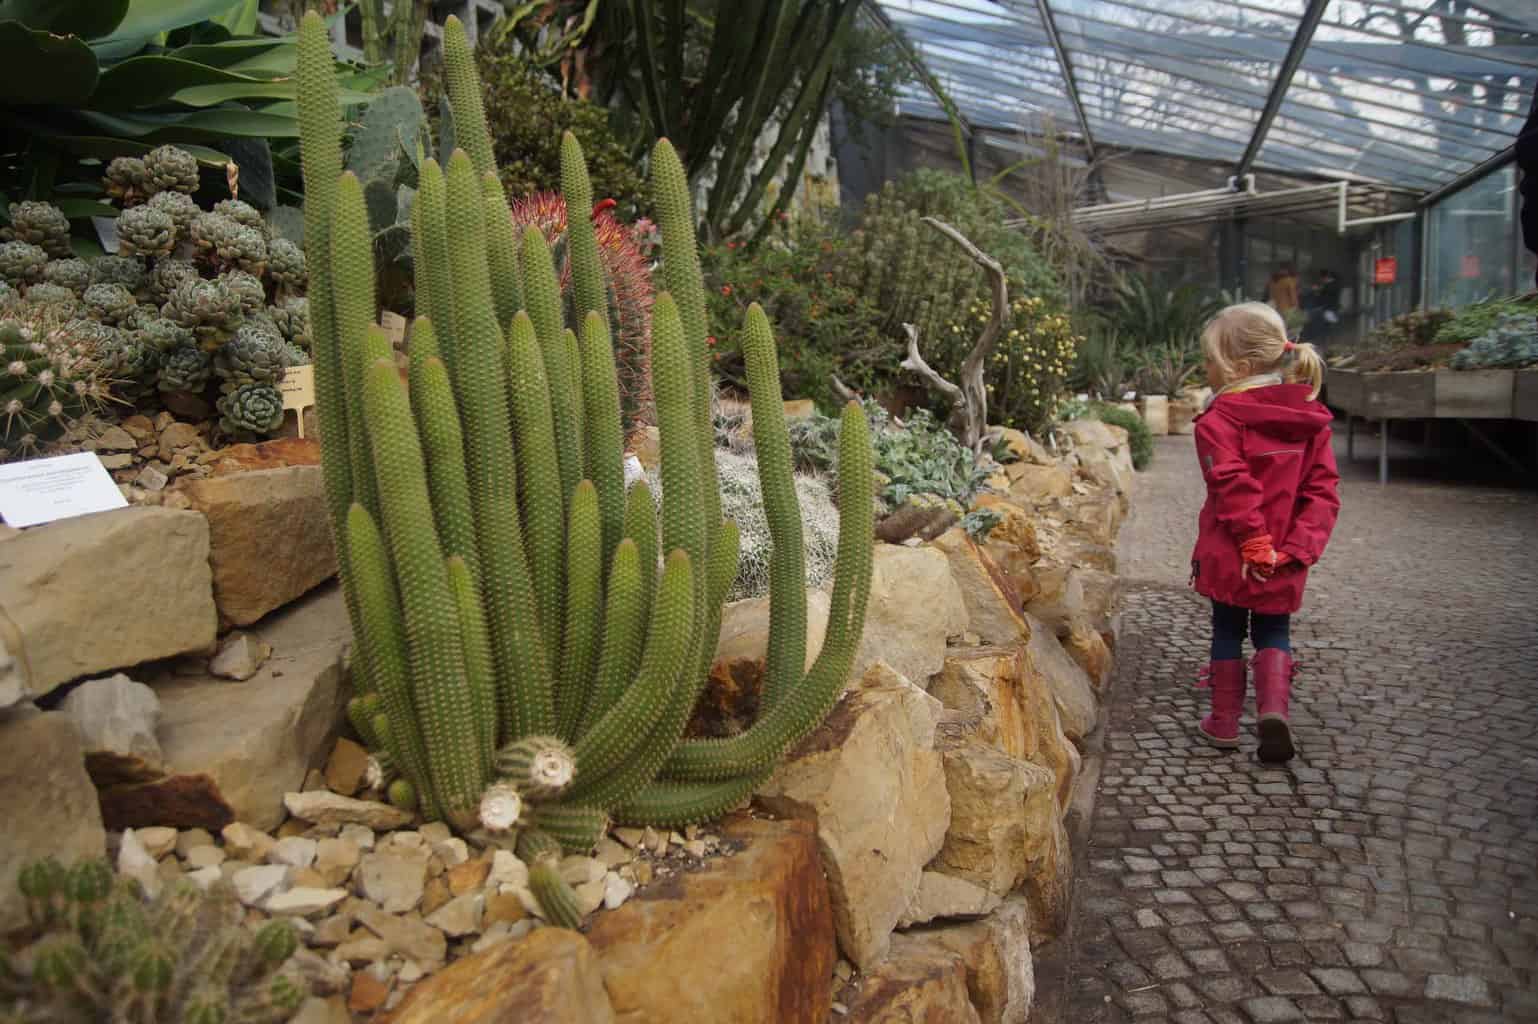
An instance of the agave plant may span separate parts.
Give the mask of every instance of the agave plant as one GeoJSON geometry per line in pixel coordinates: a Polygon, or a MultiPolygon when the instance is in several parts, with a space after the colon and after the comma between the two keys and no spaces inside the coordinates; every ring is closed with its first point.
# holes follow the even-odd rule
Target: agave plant
{"type": "Polygon", "coordinates": [[[1176,396],[1185,388],[1202,364],[1202,359],[1199,349],[1191,345],[1179,345],[1171,343],[1154,347],[1142,352],[1137,376],[1141,391],[1146,394],[1176,396]]]}
{"type": "Polygon", "coordinates": [[[1222,297],[1194,283],[1184,283],[1171,288],[1161,286],[1146,276],[1128,275],[1118,281],[1110,314],[1111,323],[1123,337],[1139,347],[1188,346],[1194,344],[1202,328],[1223,307],[1222,297]]]}

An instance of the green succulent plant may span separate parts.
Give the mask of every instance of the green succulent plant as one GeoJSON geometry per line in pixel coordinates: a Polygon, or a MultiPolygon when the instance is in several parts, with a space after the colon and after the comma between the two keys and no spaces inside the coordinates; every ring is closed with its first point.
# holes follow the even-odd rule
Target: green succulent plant
{"type": "Polygon", "coordinates": [[[169,191],[186,194],[195,193],[199,184],[199,170],[196,158],[190,153],[170,144],[157,147],[146,154],[142,160],[150,190],[157,194],[169,191]]]}
{"type": "Polygon", "coordinates": [[[80,307],[80,299],[73,290],[60,285],[45,282],[29,286],[25,294],[25,300],[28,304],[53,306],[60,310],[61,315],[72,315],[80,307]]]}
{"type": "Polygon", "coordinates": [[[268,226],[257,209],[247,202],[237,199],[225,199],[215,203],[212,212],[216,215],[227,217],[240,225],[254,229],[262,233],[265,237],[268,232],[268,226]]]}
{"type": "Polygon", "coordinates": [[[136,328],[136,332],[142,342],[152,349],[164,353],[195,344],[195,336],[190,329],[162,316],[156,316],[145,321],[136,328]]]}
{"type": "Polygon", "coordinates": [[[82,299],[88,315],[104,323],[119,325],[133,316],[137,308],[137,302],[133,293],[125,285],[103,283],[90,285],[86,290],[82,299]]]}
{"type": "Polygon", "coordinates": [[[30,307],[0,320],[0,459],[37,453],[41,445],[69,428],[80,417],[101,407],[107,397],[107,388],[94,355],[94,348],[76,338],[52,307],[30,307]]]}
{"type": "Polygon", "coordinates": [[[17,877],[36,936],[27,950],[0,973],[0,1020],[23,1020],[40,1024],[96,1024],[113,1020],[138,1024],[283,1024],[309,995],[308,985],[292,959],[299,946],[292,924],[276,919],[254,930],[245,924],[243,909],[226,883],[217,883],[206,895],[187,879],[169,883],[155,899],[146,901],[137,882],[115,877],[105,861],[84,860],[67,869],[52,859],[25,865],[17,877]]]}
{"type": "Polygon", "coordinates": [[[14,287],[20,287],[41,280],[48,256],[43,247],[24,241],[7,241],[0,244],[0,276],[14,287]]]}
{"type": "Polygon", "coordinates": [[[279,237],[272,240],[268,248],[269,256],[267,270],[271,279],[290,294],[304,290],[307,278],[305,254],[299,246],[290,240],[279,237]]]}
{"type": "Polygon", "coordinates": [[[190,234],[192,223],[202,211],[190,195],[180,191],[168,190],[157,193],[148,200],[146,207],[168,215],[172,219],[179,239],[188,238],[190,234]]]}
{"type": "Polygon", "coordinates": [[[311,344],[308,301],[305,297],[292,297],[284,299],[280,304],[267,307],[267,313],[286,341],[306,351],[310,350],[311,344]]]}
{"type": "Polygon", "coordinates": [[[283,338],[274,330],[270,330],[260,323],[248,322],[239,327],[231,338],[217,351],[214,361],[215,371],[224,383],[223,390],[230,390],[247,383],[277,383],[287,366],[283,338]]]}
{"type": "Polygon", "coordinates": [[[193,343],[168,350],[163,356],[157,386],[162,391],[201,392],[208,384],[212,370],[212,357],[193,343]]]}
{"type": "Polygon", "coordinates": [[[91,284],[121,284],[135,294],[141,294],[146,286],[147,271],[143,261],[132,257],[109,255],[95,258],[89,261],[91,272],[91,284]]]}
{"type": "Polygon", "coordinates": [[[125,256],[154,257],[168,255],[176,244],[177,232],[176,223],[171,213],[147,204],[124,210],[116,222],[119,244],[119,254],[125,256]]]}
{"type": "Polygon", "coordinates": [[[149,197],[153,192],[149,170],[141,158],[121,156],[115,158],[108,164],[103,177],[103,188],[108,195],[122,203],[126,207],[136,205],[149,197]]]}
{"type": "Polygon", "coordinates": [[[224,283],[225,287],[238,296],[242,310],[249,318],[263,311],[266,305],[266,294],[264,286],[259,278],[243,270],[232,270],[220,275],[219,279],[224,283]]]}
{"type": "Polygon", "coordinates": [[[43,269],[43,280],[48,283],[68,288],[78,296],[82,295],[91,282],[91,268],[85,260],[75,258],[50,261],[43,269]]]}
{"type": "Polygon", "coordinates": [[[282,395],[276,387],[268,383],[249,382],[241,384],[219,398],[217,405],[221,416],[220,425],[227,433],[270,435],[281,426],[283,417],[282,395]]]}
{"type": "MultiPolygon", "coordinates": [[[[312,252],[309,295],[324,476],[359,659],[351,718],[399,774],[389,793],[460,829],[519,830],[518,845],[531,860],[531,883],[552,922],[574,925],[576,902],[554,866],[559,852],[590,848],[611,819],[667,826],[709,819],[746,799],[791,745],[815,727],[841,693],[858,647],[870,585],[873,505],[870,439],[861,407],[846,407],[840,439],[840,537],[826,641],[810,671],[805,666],[807,624],[802,540],[772,333],[762,309],[749,308],[744,331],[762,490],[774,543],[768,666],[761,715],[745,732],[725,740],[685,740],[682,734],[713,659],[724,595],[736,571],[737,529],[723,520],[713,454],[706,315],[687,177],[672,145],[659,141],[650,158],[667,287],[654,305],[652,363],[663,489],[660,529],[649,488],[624,486],[620,400],[608,312],[591,220],[572,217],[568,232],[574,324],[566,325],[551,251],[537,228],[515,237],[495,170],[468,39],[457,17],[445,24],[443,54],[457,149],[444,166],[424,158],[413,213],[419,315],[412,328],[410,380],[403,385],[386,336],[374,324],[372,247],[362,182],[342,168],[330,43],[324,21],[312,11],[299,30],[299,111],[306,192],[305,235],[312,252]],[[537,736],[547,757],[518,757],[537,736]]],[[[580,147],[569,134],[562,141],[563,192],[569,209],[591,210],[592,196],[580,147]]]]}
{"type": "Polygon", "coordinates": [[[162,308],[163,314],[169,319],[193,331],[204,348],[211,351],[218,348],[239,324],[242,310],[240,296],[219,280],[208,280],[195,277],[181,281],[174,287],[162,308]]]}
{"type": "Polygon", "coordinates": [[[24,201],[10,204],[9,209],[10,224],[0,235],[7,240],[23,241],[41,247],[49,257],[59,259],[70,257],[72,251],[69,240],[70,230],[68,219],[62,211],[51,203],[36,201],[24,201]]]}
{"type": "Polygon", "coordinates": [[[185,281],[199,279],[200,275],[196,266],[189,261],[178,259],[159,259],[148,273],[146,283],[150,298],[163,305],[177,285],[185,281]]]}

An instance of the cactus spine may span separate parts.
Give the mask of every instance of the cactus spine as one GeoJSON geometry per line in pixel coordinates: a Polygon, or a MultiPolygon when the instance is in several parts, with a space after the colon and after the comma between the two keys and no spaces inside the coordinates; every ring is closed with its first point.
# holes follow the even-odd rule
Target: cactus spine
{"type": "MultiPolygon", "coordinates": [[[[451,18],[444,35],[446,77],[461,145],[444,167],[423,159],[415,218],[421,233],[418,289],[424,299],[406,385],[371,322],[369,248],[361,189],[332,157],[341,128],[318,84],[331,82],[323,21],[312,12],[301,27],[305,165],[316,237],[330,240],[315,328],[328,487],[367,684],[350,711],[375,753],[392,800],[465,829],[515,830],[548,919],[572,927],[580,921],[574,895],[555,870],[561,853],[590,849],[611,820],[672,825],[709,818],[748,796],[787,747],[815,727],[842,689],[861,633],[870,572],[872,474],[868,434],[858,405],[845,411],[839,476],[843,525],[828,635],[817,663],[805,671],[806,619],[800,528],[771,329],[761,309],[750,309],[745,332],[764,494],[774,542],[770,684],[758,723],[730,741],[681,739],[715,650],[723,597],[736,568],[737,528],[722,520],[713,453],[704,299],[686,179],[671,146],[659,142],[652,161],[669,291],[656,295],[652,331],[654,405],[661,443],[662,523],[646,485],[623,486],[621,409],[611,314],[590,220],[580,215],[567,224],[575,322],[566,324],[551,250],[537,228],[515,235],[491,162],[477,83],[462,26],[451,18]]],[[[568,136],[561,145],[566,206],[586,212],[592,197],[579,145],[568,136]]]]}

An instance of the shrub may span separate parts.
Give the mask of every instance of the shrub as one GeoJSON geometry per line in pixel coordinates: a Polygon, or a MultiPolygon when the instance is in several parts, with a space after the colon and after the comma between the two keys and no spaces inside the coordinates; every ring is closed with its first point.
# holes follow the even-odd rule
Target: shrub
{"type": "MultiPolygon", "coordinates": [[[[1067,316],[1051,310],[1041,298],[1035,296],[1014,298],[1009,305],[1011,315],[986,368],[989,422],[1036,433],[1051,425],[1075,362],[1077,346],[1083,339],[1075,334],[1067,316]]],[[[993,312],[991,300],[974,301],[963,321],[944,332],[934,355],[958,373],[962,361],[993,312]]]]}
{"type": "Polygon", "coordinates": [[[1092,403],[1088,409],[1089,414],[1105,423],[1121,427],[1128,431],[1131,456],[1135,470],[1143,470],[1151,463],[1153,456],[1153,444],[1151,432],[1140,416],[1133,411],[1104,403],[1092,403]]]}
{"type": "Polygon", "coordinates": [[[1476,338],[1464,349],[1453,356],[1449,365],[1456,370],[1467,370],[1491,368],[1512,368],[1538,364],[1538,327],[1531,312],[1504,314],[1490,330],[1476,338]]]}
{"type": "Polygon", "coordinates": [[[1538,312],[1538,293],[1497,299],[1465,306],[1454,313],[1435,330],[1435,341],[1440,344],[1467,343],[1498,329],[1507,317],[1515,315],[1522,316],[1531,321],[1538,312]]]}
{"type": "Polygon", "coordinates": [[[1453,312],[1447,309],[1438,308],[1426,310],[1417,310],[1390,319],[1376,326],[1365,339],[1365,347],[1378,350],[1428,346],[1437,341],[1440,330],[1453,319],[1453,312]]]}
{"type": "MultiPolygon", "coordinates": [[[[502,183],[510,201],[539,192],[560,190],[560,147],[563,131],[574,133],[587,157],[595,200],[615,199],[619,220],[630,220],[646,207],[644,183],[626,147],[619,142],[610,126],[608,110],[598,104],[563,97],[550,78],[521,57],[481,49],[476,55],[493,152],[502,183]]],[[[423,77],[424,105],[435,119],[444,93],[440,76],[423,77]]]]}

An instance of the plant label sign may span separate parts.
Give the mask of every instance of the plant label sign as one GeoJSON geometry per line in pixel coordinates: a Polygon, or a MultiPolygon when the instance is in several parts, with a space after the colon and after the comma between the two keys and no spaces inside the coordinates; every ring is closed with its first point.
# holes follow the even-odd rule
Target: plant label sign
{"type": "Polygon", "coordinates": [[[0,516],[10,527],[21,528],[92,513],[126,507],[128,503],[95,453],[83,452],[54,457],[28,460],[0,465],[0,516]]]}
{"type": "Polygon", "coordinates": [[[408,320],[398,314],[388,310],[381,313],[380,324],[388,336],[393,348],[400,349],[404,344],[408,326],[408,320]]]}
{"type": "Polygon", "coordinates": [[[288,368],[279,383],[279,389],[283,399],[283,408],[285,412],[291,409],[296,411],[298,434],[299,438],[304,438],[304,409],[315,405],[314,368],[312,363],[288,368]]]}

